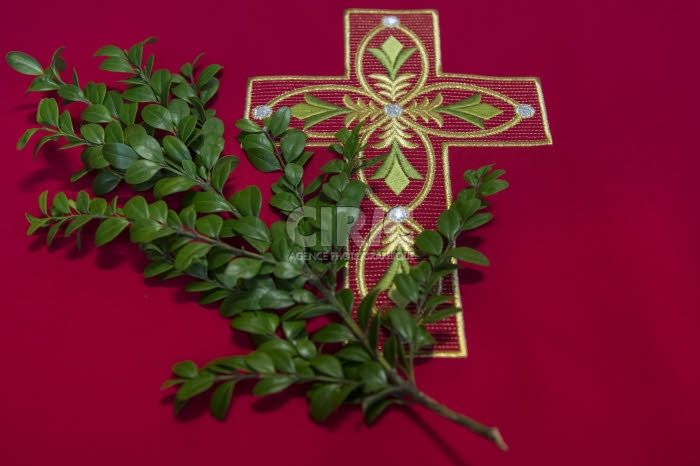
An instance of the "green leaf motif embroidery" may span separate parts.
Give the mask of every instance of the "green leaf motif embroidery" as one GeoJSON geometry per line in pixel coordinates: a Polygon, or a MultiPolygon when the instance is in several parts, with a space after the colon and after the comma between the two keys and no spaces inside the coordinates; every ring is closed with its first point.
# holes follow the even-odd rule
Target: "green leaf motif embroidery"
{"type": "Polygon", "coordinates": [[[336,116],[350,113],[349,109],[332,104],[307,93],[304,97],[306,103],[295,104],[291,109],[291,115],[298,119],[304,120],[304,130],[316,124],[336,116]]]}
{"type": "Polygon", "coordinates": [[[369,48],[368,51],[383,65],[392,81],[395,80],[397,74],[400,68],[416,50],[416,48],[406,48],[392,35],[382,44],[380,49],[374,48],[369,48]]]}
{"type": "Polygon", "coordinates": [[[485,130],[484,121],[494,117],[502,113],[503,111],[493,106],[481,102],[481,94],[474,94],[468,98],[450,105],[436,109],[437,112],[454,116],[474,125],[485,130]]]}
{"type": "Polygon", "coordinates": [[[409,183],[411,179],[423,179],[422,175],[416,171],[402,152],[397,142],[395,140],[387,157],[379,168],[370,178],[371,180],[384,179],[387,186],[397,195],[401,193],[409,183]]]}
{"type": "Polygon", "coordinates": [[[401,247],[398,247],[395,252],[394,257],[391,264],[378,283],[375,285],[374,290],[383,291],[387,291],[392,287],[395,276],[400,273],[408,274],[410,271],[410,266],[406,259],[406,254],[401,247]]]}

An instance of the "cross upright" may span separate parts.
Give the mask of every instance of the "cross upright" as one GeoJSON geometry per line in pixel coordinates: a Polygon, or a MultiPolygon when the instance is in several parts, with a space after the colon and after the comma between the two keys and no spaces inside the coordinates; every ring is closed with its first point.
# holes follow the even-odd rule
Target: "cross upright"
{"type": "MultiPolygon", "coordinates": [[[[361,296],[382,283],[387,274],[394,273],[410,255],[394,254],[411,252],[410,238],[425,228],[435,228],[438,215],[451,204],[448,150],[449,146],[531,146],[552,144],[539,79],[529,77],[501,78],[446,73],[442,71],[437,11],[431,10],[384,11],[380,10],[347,10],[345,16],[345,76],[318,77],[283,76],[251,78],[248,85],[246,117],[262,119],[281,106],[292,107],[292,125],[303,127],[311,145],[326,146],[335,142],[334,135],[340,127],[364,121],[362,144],[368,144],[364,157],[387,155],[383,162],[358,175],[371,187],[361,207],[365,213],[380,208],[387,216],[381,221],[358,226],[362,244],[350,244],[351,260],[348,272],[348,284],[361,296]]],[[[438,333],[433,356],[463,356],[467,354],[462,316],[459,312],[455,317],[435,324],[430,330],[438,333]]],[[[443,282],[443,290],[454,295],[455,305],[460,306],[459,289],[456,273],[443,282]]]]}

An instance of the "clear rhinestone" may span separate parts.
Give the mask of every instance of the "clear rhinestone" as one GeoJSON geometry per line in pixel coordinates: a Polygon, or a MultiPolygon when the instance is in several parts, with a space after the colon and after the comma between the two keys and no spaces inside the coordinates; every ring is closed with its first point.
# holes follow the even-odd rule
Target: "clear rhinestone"
{"type": "Polygon", "coordinates": [[[409,216],[408,211],[404,207],[398,206],[392,208],[387,215],[390,220],[396,223],[401,223],[407,220],[409,216]]]}
{"type": "Polygon", "coordinates": [[[382,19],[382,23],[385,27],[392,28],[399,26],[400,22],[398,18],[394,16],[386,16],[382,19]]]}
{"type": "Polygon", "coordinates": [[[527,104],[520,104],[522,105],[518,105],[515,109],[516,114],[524,118],[529,118],[535,115],[535,109],[531,106],[527,104]]]}
{"type": "Polygon", "coordinates": [[[252,110],[252,117],[255,119],[263,119],[267,118],[271,116],[273,112],[271,108],[267,106],[263,105],[257,107],[252,110]]]}
{"type": "Polygon", "coordinates": [[[384,113],[393,118],[394,118],[398,117],[402,115],[403,111],[402,107],[397,104],[391,104],[389,105],[384,107],[384,113]]]}

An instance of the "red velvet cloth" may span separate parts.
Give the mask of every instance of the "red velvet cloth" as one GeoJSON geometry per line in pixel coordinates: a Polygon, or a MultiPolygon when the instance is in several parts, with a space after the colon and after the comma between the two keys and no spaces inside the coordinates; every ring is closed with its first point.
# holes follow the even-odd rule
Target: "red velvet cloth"
{"type": "MultiPolygon", "coordinates": [[[[141,252],[125,241],[101,250],[90,246],[78,254],[69,240],[47,250],[39,238],[25,238],[24,212],[37,212],[36,197],[41,190],[80,189],[66,180],[80,165],[77,154],[45,149],[33,164],[30,149],[16,154],[14,142],[32,121],[38,95],[22,96],[30,81],[1,65],[3,184],[2,221],[2,312],[0,316],[0,465],[47,465],[324,464],[538,465],[693,465],[699,463],[700,409],[698,251],[700,189],[695,135],[699,109],[695,97],[698,5],[694,2],[435,2],[431,4],[388,1],[360,6],[383,8],[437,8],[440,18],[444,70],[495,76],[540,76],[555,145],[529,148],[451,148],[452,186],[459,186],[463,170],[494,162],[506,171],[512,187],[495,199],[496,221],[482,232],[478,246],[494,264],[482,274],[466,270],[461,276],[469,358],[425,361],[416,371],[421,388],[453,408],[500,427],[512,450],[507,453],[420,408],[391,410],[376,427],[365,428],[356,409],[344,410],[322,426],[309,421],[304,397],[281,396],[257,400],[243,390],[223,425],[208,417],[204,404],[191,406],[180,421],[172,419],[169,395],[157,390],[173,362],[190,358],[200,363],[238,351],[241,344],[214,310],[201,308],[179,285],[143,280],[141,252]]],[[[112,43],[125,47],[153,35],[158,66],[173,68],[205,51],[204,62],[223,64],[222,89],[216,108],[229,127],[226,152],[240,155],[232,123],[243,114],[248,76],[339,75],[343,72],[343,9],[355,6],[336,3],[144,2],[132,3],[54,2],[36,1],[3,5],[2,52],[21,49],[47,63],[55,47],[66,46],[65,59],[80,70],[81,81],[112,79],[91,55],[101,45],[112,43]]],[[[268,185],[271,178],[255,174],[244,160],[231,181],[231,186],[268,185]]]]}

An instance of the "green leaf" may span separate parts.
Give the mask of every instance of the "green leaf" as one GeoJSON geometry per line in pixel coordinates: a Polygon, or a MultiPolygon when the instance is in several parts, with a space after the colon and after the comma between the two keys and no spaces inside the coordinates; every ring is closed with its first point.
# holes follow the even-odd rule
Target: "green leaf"
{"type": "Polygon", "coordinates": [[[206,391],[213,386],[215,379],[214,374],[204,372],[193,379],[186,381],[177,392],[176,397],[177,400],[187,400],[197,395],[206,391]]]}
{"type": "Polygon", "coordinates": [[[447,253],[450,257],[454,257],[462,261],[478,265],[489,266],[489,261],[483,254],[476,250],[468,247],[459,247],[448,250],[447,253]]]}
{"type": "MultiPolygon", "coordinates": [[[[147,278],[155,277],[156,276],[169,271],[173,268],[171,263],[167,261],[154,261],[147,266],[144,270],[144,277],[147,278]]],[[[133,232],[133,226],[131,231],[133,232]]]]}
{"type": "Polygon", "coordinates": [[[339,360],[333,356],[323,354],[318,356],[311,360],[311,365],[319,372],[332,377],[341,378],[343,377],[343,371],[342,366],[339,360]]]}
{"type": "Polygon", "coordinates": [[[395,399],[391,398],[380,398],[370,397],[372,401],[367,403],[363,402],[362,406],[364,415],[363,420],[366,425],[370,425],[374,423],[377,419],[388,406],[394,403],[399,403],[399,401],[395,399]]]}
{"type": "MultiPolygon", "coordinates": [[[[165,69],[159,69],[152,74],[151,81],[151,85],[153,86],[153,90],[159,102],[164,105],[168,105],[168,98],[170,89],[171,77],[170,72],[165,69]]],[[[174,99],[175,101],[175,108],[182,107],[183,104],[186,111],[185,115],[189,114],[189,110],[184,102],[174,99]]],[[[173,119],[177,125],[178,120],[173,114],[173,119]]],[[[170,108],[173,108],[171,102],[170,108]]]]}
{"type": "Polygon", "coordinates": [[[374,305],[376,301],[378,294],[378,290],[372,290],[362,299],[358,307],[357,314],[357,319],[362,329],[366,329],[369,323],[371,317],[374,311],[374,305]]]}
{"type": "Polygon", "coordinates": [[[261,132],[262,130],[258,124],[248,119],[241,119],[236,121],[235,126],[239,129],[244,132],[255,133],[261,132]]]}
{"type": "Polygon", "coordinates": [[[214,188],[220,191],[222,190],[232,171],[238,165],[239,159],[235,156],[226,156],[219,159],[212,169],[212,178],[211,182],[214,188]]]}
{"type": "Polygon", "coordinates": [[[38,200],[40,210],[45,216],[49,216],[47,208],[47,203],[48,191],[44,191],[39,195],[38,200]]]}
{"type": "Polygon", "coordinates": [[[233,194],[229,200],[230,202],[242,216],[258,216],[260,212],[262,201],[262,196],[260,190],[257,186],[251,185],[233,194]]]}
{"type": "Polygon", "coordinates": [[[288,291],[271,289],[265,292],[260,299],[259,303],[262,308],[271,309],[281,309],[289,307],[295,304],[293,299],[290,296],[288,291]]]}
{"type": "Polygon", "coordinates": [[[398,308],[394,308],[389,312],[389,316],[392,327],[406,342],[413,342],[416,332],[416,322],[409,312],[403,309],[398,308]]]}
{"type": "Polygon", "coordinates": [[[128,220],[121,218],[107,218],[100,224],[95,233],[95,245],[98,247],[108,243],[118,236],[129,224],[128,220]]]}
{"type": "Polygon", "coordinates": [[[124,103],[119,110],[119,118],[121,122],[125,125],[134,125],[135,121],[138,110],[138,103],[124,103]]]}
{"type": "Polygon", "coordinates": [[[356,362],[362,362],[369,361],[371,357],[367,351],[359,345],[351,344],[345,346],[336,352],[334,356],[344,360],[356,362]]]}
{"type": "Polygon", "coordinates": [[[471,230],[477,228],[481,226],[490,221],[493,217],[493,215],[489,213],[478,213],[469,218],[463,225],[462,231],[471,230]]]}
{"type": "Polygon", "coordinates": [[[89,172],[89,169],[82,169],[72,174],[70,178],[70,182],[74,182],[78,180],[84,176],[89,172]]]}
{"type": "Polygon", "coordinates": [[[110,143],[104,145],[102,152],[103,157],[109,162],[112,167],[122,170],[127,170],[139,157],[137,153],[128,145],[120,143],[110,143]]]}
{"type": "Polygon", "coordinates": [[[35,92],[48,91],[60,89],[60,85],[53,81],[47,76],[40,76],[33,79],[27,91],[28,92],[35,92]]]}
{"type": "Polygon", "coordinates": [[[220,421],[224,420],[229,410],[235,384],[234,380],[222,383],[217,387],[212,396],[210,406],[210,411],[213,417],[220,421]]]}
{"type": "Polygon", "coordinates": [[[212,78],[201,88],[200,97],[203,104],[205,104],[214,97],[220,86],[220,81],[216,78],[212,78]]]}
{"type": "Polygon", "coordinates": [[[248,354],[245,358],[246,365],[255,372],[264,374],[269,373],[274,373],[275,370],[273,361],[267,353],[260,351],[255,351],[255,352],[248,354]]]}
{"type": "Polygon", "coordinates": [[[34,148],[33,153],[35,160],[39,151],[44,145],[50,141],[55,141],[57,138],[57,136],[47,135],[43,137],[37,142],[37,143],[34,148]]]}
{"type": "Polygon", "coordinates": [[[187,101],[191,101],[192,99],[196,98],[196,94],[192,88],[186,83],[181,83],[170,90],[177,97],[187,101]]]}
{"type": "Polygon", "coordinates": [[[180,249],[177,254],[175,260],[174,265],[177,270],[185,270],[196,260],[205,256],[211,250],[212,246],[209,244],[201,242],[190,242],[180,249]]]}
{"type": "Polygon", "coordinates": [[[85,95],[84,97],[82,90],[78,86],[74,85],[66,85],[59,87],[58,92],[59,96],[68,101],[81,101],[85,100],[85,95]]]}
{"type": "Polygon", "coordinates": [[[37,76],[43,75],[43,69],[39,63],[39,62],[29,55],[18,51],[11,51],[6,56],[6,60],[9,66],[18,72],[26,75],[37,76]]]}
{"type": "MultiPolygon", "coordinates": [[[[179,125],[179,122],[186,117],[190,115],[190,109],[187,103],[180,99],[175,98],[170,101],[168,107],[175,125],[179,125]]],[[[156,73],[160,71],[168,71],[166,70],[158,70],[156,73]]]]}
{"type": "Polygon", "coordinates": [[[155,128],[167,131],[173,131],[174,127],[172,117],[168,109],[160,105],[154,104],[145,106],[141,113],[143,120],[149,125],[155,128]]]}
{"type": "Polygon", "coordinates": [[[461,191],[457,198],[456,202],[450,208],[450,210],[456,210],[459,216],[461,221],[467,219],[473,215],[481,206],[481,200],[473,197],[468,197],[463,193],[466,191],[461,191]]]}
{"type": "Polygon", "coordinates": [[[281,107],[276,111],[270,119],[268,125],[269,130],[274,137],[280,136],[288,127],[290,122],[291,115],[290,107],[281,107]]]}
{"type": "Polygon", "coordinates": [[[120,123],[113,120],[106,125],[105,130],[105,142],[110,143],[124,143],[124,135],[123,130],[120,123]]]}
{"type": "Polygon", "coordinates": [[[355,387],[355,385],[349,384],[344,385],[334,384],[315,384],[313,388],[308,392],[309,397],[311,414],[312,419],[317,422],[321,422],[328,418],[329,415],[342,404],[355,387]]]}
{"type": "Polygon", "coordinates": [[[355,340],[355,338],[351,331],[344,325],[337,323],[330,323],[318,330],[312,337],[312,341],[322,343],[346,342],[347,341],[355,340]]]}
{"type": "Polygon", "coordinates": [[[90,201],[88,193],[84,191],[80,191],[76,197],[76,207],[79,212],[84,213],[89,213],[89,203],[90,201]]]}
{"type": "Polygon", "coordinates": [[[293,211],[301,206],[301,205],[297,197],[291,193],[286,192],[282,192],[275,195],[271,198],[269,202],[272,207],[274,207],[287,214],[293,211]]]}
{"type": "Polygon", "coordinates": [[[66,215],[70,213],[69,202],[65,193],[59,191],[54,197],[52,203],[52,207],[51,211],[59,216],[66,215]]]}
{"type": "Polygon", "coordinates": [[[304,132],[296,129],[290,129],[280,140],[280,147],[284,157],[287,162],[295,162],[303,152],[308,138],[304,132]]]}
{"type": "Polygon", "coordinates": [[[295,365],[291,356],[296,355],[296,350],[292,344],[283,340],[275,339],[267,342],[268,343],[281,342],[286,343],[291,347],[288,349],[281,349],[267,348],[268,345],[264,344],[259,347],[259,348],[267,353],[273,361],[276,369],[279,371],[292,374],[296,372],[295,365]]]}
{"type": "Polygon", "coordinates": [[[262,172],[269,172],[282,169],[274,154],[274,150],[272,144],[264,134],[260,133],[255,133],[246,135],[241,142],[247,157],[252,165],[258,170],[262,172]]]}
{"type": "Polygon", "coordinates": [[[290,184],[295,187],[301,182],[304,171],[300,165],[293,163],[289,163],[285,168],[285,177],[290,184]]]}
{"type": "Polygon", "coordinates": [[[289,387],[293,382],[295,380],[288,376],[279,374],[267,376],[258,382],[253,388],[252,393],[257,396],[263,396],[279,392],[289,387]]]}
{"type": "Polygon", "coordinates": [[[424,326],[420,325],[417,328],[415,339],[415,344],[414,342],[415,349],[421,349],[427,346],[433,345],[436,343],[436,339],[430,334],[424,326]]]}
{"type": "Polygon", "coordinates": [[[182,118],[178,124],[177,128],[178,136],[181,140],[185,141],[189,141],[191,137],[194,133],[198,120],[197,116],[193,115],[189,115],[186,117],[182,118]]]}
{"type": "Polygon", "coordinates": [[[284,335],[288,340],[294,340],[306,337],[306,322],[303,320],[286,320],[282,322],[282,327],[284,335]]]}
{"type": "Polygon", "coordinates": [[[104,130],[101,125],[93,124],[87,124],[80,127],[81,134],[84,139],[94,144],[103,144],[105,141],[105,135],[104,130]]]}
{"type": "Polygon", "coordinates": [[[197,377],[198,373],[198,369],[195,363],[189,360],[177,363],[172,366],[172,372],[176,375],[183,378],[190,379],[197,377]]]}
{"type": "Polygon", "coordinates": [[[236,285],[239,279],[250,279],[255,277],[260,270],[262,263],[258,260],[250,258],[239,258],[230,262],[229,262],[226,268],[219,278],[225,285],[232,287],[236,285]]]}
{"type": "Polygon", "coordinates": [[[111,170],[107,169],[102,169],[97,175],[94,179],[92,185],[92,189],[95,195],[101,196],[106,194],[110,192],[118,185],[122,178],[118,174],[111,170]]]}
{"type": "Polygon", "coordinates": [[[337,292],[337,297],[339,301],[343,306],[347,313],[351,313],[353,309],[354,303],[354,294],[352,290],[348,288],[346,288],[337,292]]]}
{"type": "Polygon", "coordinates": [[[374,361],[368,361],[361,364],[358,369],[358,373],[365,386],[365,392],[374,392],[386,387],[388,382],[387,383],[386,373],[378,363],[374,361]]]}
{"type": "Polygon", "coordinates": [[[129,64],[127,60],[123,58],[115,56],[110,56],[103,61],[100,66],[100,69],[103,70],[114,72],[130,73],[131,74],[135,73],[133,67],[129,64]]]}
{"type": "Polygon", "coordinates": [[[223,219],[218,215],[212,214],[199,218],[196,222],[196,229],[204,235],[212,237],[218,237],[219,234],[223,225],[223,219]]]}
{"type": "Polygon", "coordinates": [[[438,219],[437,224],[438,231],[441,233],[451,241],[453,241],[456,236],[459,232],[461,227],[461,222],[458,214],[452,209],[448,209],[441,214],[438,219]]]}
{"type": "Polygon", "coordinates": [[[266,224],[258,217],[247,216],[236,219],[233,224],[234,229],[238,232],[254,247],[260,252],[266,251],[271,244],[269,231],[266,224]]]}
{"type": "Polygon", "coordinates": [[[418,249],[427,254],[436,255],[441,255],[444,246],[443,239],[440,234],[432,230],[425,230],[417,235],[415,240],[415,244],[418,249]]]}
{"type": "Polygon", "coordinates": [[[296,306],[285,314],[283,318],[287,320],[292,319],[308,319],[313,317],[317,317],[322,315],[338,313],[339,309],[335,305],[316,303],[312,303],[299,306],[296,306]]]}
{"type": "Polygon", "coordinates": [[[163,152],[161,147],[157,140],[146,133],[145,129],[141,125],[128,127],[125,133],[125,139],[138,155],[145,159],[155,162],[159,162],[163,161],[163,152]]]}
{"type": "Polygon", "coordinates": [[[115,46],[110,45],[99,48],[95,53],[93,57],[112,57],[125,58],[124,51],[119,48],[115,46]]]}
{"type": "Polygon", "coordinates": [[[18,151],[19,150],[23,149],[28,143],[30,139],[35,133],[41,129],[42,128],[30,128],[25,131],[17,143],[16,147],[18,151]]]}
{"type": "Polygon", "coordinates": [[[423,322],[427,324],[432,323],[438,322],[458,313],[462,312],[462,309],[457,307],[450,307],[442,309],[432,312],[423,318],[423,322]]]}
{"type": "Polygon", "coordinates": [[[95,198],[89,201],[89,213],[92,215],[100,216],[104,214],[104,213],[107,208],[107,203],[105,199],[99,198],[95,198]]]}
{"type": "Polygon", "coordinates": [[[480,187],[479,192],[482,196],[489,196],[497,193],[508,188],[509,184],[507,181],[500,179],[493,179],[488,181],[483,182],[480,187]]]}
{"type": "Polygon", "coordinates": [[[133,220],[140,219],[148,219],[149,215],[148,202],[141,196],[134,196],[125,203],[123,209],[124,213],[128,218],[133,220]]]}
{"type": "Polygon", "coordinates": [[[292,279],[297,277],[302,274],[301,265],[296,263],[283,261],[277,263],[273,271],[274,275],[279,278],[284,279],[292,279]]]}
{"type": "Polygon", "coordinates": [[[161,168],[159,164],[146,160],[137,160],[129,166],[125,174],[125,178],[126,182],[133,185],[136,184],[143,183],[149,180],[159,172],[161,168]]]}
{"type": "Polygon", "coordinates": [[[217,161],[223,149],[223,139],[219,138],[221,142],[215,143],[205,142],[200,149],[199,153],[199,157],[203,164],[207,169],[211,169],[217,161]]]}
{"type": "Polygon", "coordinates": [[[211,80],[220,69],[221,71],[221,66],[216,64],[212,64],[203,69],[198,78],[196,84],[198,88],[201,88],[211,80]]]}
{"type": "Polygon", "coordinates": [[[167,155],[174,160],[181,162],[185,160],[191,160],[191,155],[188,148],[183,141],[175,137],[170,135],[166,135],[163,139],[163,147],[167,155]]]}
{"type": "Polygon", "coordinates": [[[183,177],[169,177],[158,180],[153,189],[154,194],[156,198],[161,198],[171,194],[190,190],[191,188],[195,186],[195,182],[189,178],[183,177]]]}
{"type": "Polygon", "coordinates": [[[235,329],[241,330],[249,333],[263,335],[273,335],[279,324],[279,317],[275,314],[267,312],[259,312],[244,312],[231,321],[231,326],[235,329]]]}
{"type": "MultiPolygon", "coordinates": [[[[123,96],[127,100],[134,102],[154,102],[157,100],[155,95],[153,91],[150,86],[146,85],[140,85],[136,86],[130,87],[124,91],[123,96]]],[[[166,128],[160,128],[163,129],[168,129],[166,128]]]]}
{"type": "Polygon", "coordinates": [[[394,284],[397,291],[411,302],[417,302],[419,298],[420,289],[416,281],[412,278],[410,274],[397,274],[394,278],[394,284]]]}
{"type": "Polygon", "coordinates": [[[112,121],[112,117],[108,109],[104,105],[96,104],[92,104],[84,110],[81,116],[82,120],[93,123],[107,123],[112,121]]]}
{"type": "Polygon", "coordinates": [[[193,199],[192,205],[197,212],[204,213],[211,213],[223,211],[231,211],[230,205],[218,193],[210,191],[202,191],[196,193],[193,199]]]}
{"type": "Polygon", "coordinates": [[[46,98],[41,100],[38,106],[37,118],[37,122],[42,125],[49,126],[58,127],[58,119],[59,117],[58,106],[54,98],[46,98]]]}
{"type": "Polygon", "coordinates": [[[103,83],[98,83],[90,82],[85,85],[84,90],[85,96],[88,100],[94,104],[103,104],[106,94],[106,85],[103,83]]]}

